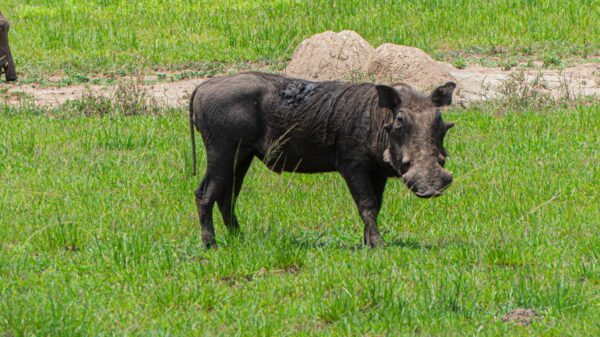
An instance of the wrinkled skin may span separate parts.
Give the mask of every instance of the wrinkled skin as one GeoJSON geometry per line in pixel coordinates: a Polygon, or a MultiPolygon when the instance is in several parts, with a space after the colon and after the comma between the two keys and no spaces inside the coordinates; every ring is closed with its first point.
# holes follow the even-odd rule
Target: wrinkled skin
{"type": "Polygon", "coordinates": [[[10,49],[8,39],[8,34],[10,25],[7,19],[0,13],[0,73],[4,73],[7,82],[17,80],[17,75],[15,66],[10,49]]]}
{"type": "Polygon", "coordinates": [[[198,213],[202,227],[202,241],[207,248],[216,246],[212,214],[213,204],[218,203],[224,222],[231,232],[238,233],[239,226],[234,210],[244,177],[253,159],[258,158],[274,171],[309,173],[338,171],[347,183],[364,224],[364,244],[373,247],[384,245],[377,227],[377,217],[383,202],[383,193],[388,178],[400,177],[411,191],[421,198],[438,197],[452,181],[452,175],[444,168],[446,153],[443,147],[444,136],[452,124],[443,122],[440,107],[450,105],[455,84],[451,82],[437,88],[429,95],[423,95],[405,84],[392,85],[356,84],[337,82],[314,82],[262,73],[244,73],[229,77],[212,79],[197,87],[190,100],[190,128],[194,153],[194,175],[195,171],[195,150],[194,127],[200,132],[203,138],[207,157],[206,173],[195,194],[198,213]]]}

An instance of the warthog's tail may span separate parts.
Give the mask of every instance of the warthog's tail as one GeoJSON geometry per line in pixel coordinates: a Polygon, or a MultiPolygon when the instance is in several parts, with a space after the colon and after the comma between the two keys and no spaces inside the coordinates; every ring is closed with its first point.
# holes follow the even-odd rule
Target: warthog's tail
{"type": "Polygon", "coordinates": [[[189,114],[190,132],[192,148],[192,175],[195,176],[196,174],[196,148],[194,124],[194,117],[193,104],[195,95],[198,89],[198,87],[196,87],[192,93],[191,96],[189,106],[189,114]]]}

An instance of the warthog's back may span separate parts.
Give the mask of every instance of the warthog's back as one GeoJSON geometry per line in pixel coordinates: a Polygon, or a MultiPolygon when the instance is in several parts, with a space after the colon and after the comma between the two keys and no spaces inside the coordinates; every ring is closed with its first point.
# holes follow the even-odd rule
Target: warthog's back
{"type": "Polygon", "coordinates": [[[260,73],[243,73],[235,76],[210,80],[199,87],[194,100],[194,114],[205,142],[222,142],[231,140],[252,146],[256,155],[275,171],[318,172],[335,170],[336,146],[340,140],[349,137],[356,138],[368,131],[368,120],[371,107],[376,105],[376,93],[372,84],[352,84],[336,82],[314,82],[260,73]]]}

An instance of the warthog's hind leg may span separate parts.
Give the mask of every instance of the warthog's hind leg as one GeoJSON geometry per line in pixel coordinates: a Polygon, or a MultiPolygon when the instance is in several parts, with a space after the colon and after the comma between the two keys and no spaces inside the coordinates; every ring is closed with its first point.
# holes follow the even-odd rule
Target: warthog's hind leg
{"type": "Polygon", "coordinates": [[[227,183],[232,177],[232,170],[233,160],[225,161],[220,158],[212,158],[207,154],[207,166],[206,173],[201,183],[195,191],[195,198],[199,217],[202,229],[202,237],[203,245],[207,248],[216,247],[215,233],[213,221],[213,208],[215,203],[222,195],[227,183]]]}
{"type": "Polygon", "coordinates": [[[210,177],[207,173],[194,193],[199,217],[202,229],[202,241],[205,248],[216,247],[215,235],[213,222],[212,211],[214,204],[215,185],[210,177]]]}
{"type": "Polygon", "coordinates": [[[217,201],[224,223],[227,227],[230,233],[235,234],[239,234],[239,224],[235,212],[235,204],[243,183],[243,180],[253,159],[253,153],[247,153],[249,154],[239,155],[235,164],[234,173],[228,182],[221,196],[217,201]]]}
{"type": "Polygon", "coordinates": [[[229,146],[224,142],[215,142],[219,147],[207,146],[206,150],[207,156],[207,166],[204,178],[195,192],[196,203],[202,229],[202,239],[203,243],[206,248],[216,247],[215,233],[213,221],[213,208],[216,201],[219,205],[225,223],[230,229],[238,226],[237,221],[235,218],[232,190],[236,192],[236,197],[241,187],[241,183],[251,161],[252,156],[250,151],[241,152],[238,146],[233,145],[229,146]],[[243,160],[236,161],[236,157],[243,158],[243,160]],[[235,163],[239,162],[239,166],[235,163]]]}

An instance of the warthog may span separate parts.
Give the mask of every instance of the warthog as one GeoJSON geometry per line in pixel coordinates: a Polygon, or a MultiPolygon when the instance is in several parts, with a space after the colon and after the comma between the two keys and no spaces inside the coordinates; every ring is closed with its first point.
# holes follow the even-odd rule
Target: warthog
{"type": "Polygon", "coordinates": [[[10,25],[7,19],[0,13],[0,73],[5,73],[6,81],[17,81],[17,76],[15,66],[10,49],[8,41],[8,34],[10,25]]]}
{"type": "Polygon", "coordinates": [[[213,205],[217,202],[225,224],[230,231],[237,232],[240,228],[233,208],[245,175],[254,157],[258,157],[270,170],[309,173],[339,171],[347,183],[364,224],[364,244],[373,247],[384,245],[377,227],[377,217],[382,205],[384,188],[389,177],[401,177],[410,190],[422,199],[437,196],[452,182],[452,174],[444,168],[446,153],[443,146],[444,135],[454,124],[443,122],[439,107],[451,104],[455,84],[450,82],[438,87],[425,97],[404,83],[388,86],[368,83],[356,84],[333,81],[315,82],[263,73],[244,73],[228,77],[211,79],[198,86],[193,93],[190,102],[190,128],[192,140],[194,175],[196,165],[194,127],[201,133],[206,150],[207,164],[205,176],[194,193],[202,229],[203,244],[207,247],[216,245],[212,214],[213,205]]]}

